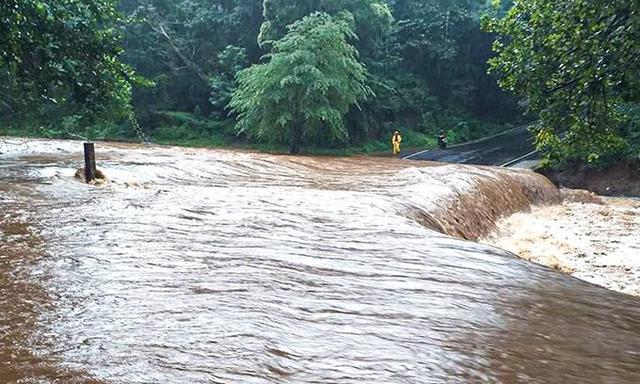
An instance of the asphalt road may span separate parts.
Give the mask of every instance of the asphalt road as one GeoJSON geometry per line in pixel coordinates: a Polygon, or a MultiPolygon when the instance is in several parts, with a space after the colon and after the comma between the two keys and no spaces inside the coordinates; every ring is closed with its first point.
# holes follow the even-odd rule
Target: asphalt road
{"type": "Polygon", "coordinates": [[[533,138],[529,130],[530,125],[525,125],[497,135],[479,140],[449,147],[445,150],[428,150],[405,155],[403,158],[407,160],[415,160],[432,161],[452,163],[481,165],[504,166],[510,166],[522,163],[530,164],[532,160],[537,160],[537,153],[534,147],[533,138]]]}

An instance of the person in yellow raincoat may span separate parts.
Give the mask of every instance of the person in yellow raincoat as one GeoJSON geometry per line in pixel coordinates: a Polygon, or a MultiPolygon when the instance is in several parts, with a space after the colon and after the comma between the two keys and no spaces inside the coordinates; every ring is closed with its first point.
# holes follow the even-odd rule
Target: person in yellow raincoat
{"type": "Polygon", "coordinates": [[[393,155],[397,155],[400,154],[401,150],[402,137],[398,131],[395,131],[392,137],[392,139],[393,155]]]}

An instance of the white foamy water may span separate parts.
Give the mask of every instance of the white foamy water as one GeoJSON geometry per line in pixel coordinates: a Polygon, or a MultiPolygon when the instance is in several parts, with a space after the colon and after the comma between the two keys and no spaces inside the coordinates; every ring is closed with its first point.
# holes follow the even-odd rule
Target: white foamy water
{"type": "Polygon", "coordinates": [[[498,229],[491,236],[483,241],[513,252],[528,260],[555,267],[583,280],[620,292],[640,296],[640,202],[632,199],[602,198],[602,204],[567,202],[562,205],[534,208],[531,213],[518,213],[499,222],[498,229]]]}

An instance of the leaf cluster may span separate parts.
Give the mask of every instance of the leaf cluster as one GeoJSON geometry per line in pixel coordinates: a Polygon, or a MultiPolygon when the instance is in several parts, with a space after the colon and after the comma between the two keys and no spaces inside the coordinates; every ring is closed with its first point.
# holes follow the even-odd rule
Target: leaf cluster
{"type": "Polygon", "coordinates": [[[574,0],[561,2],[549,0],[517,1],[504,17],[489,18],[485,20],[485,29],[500,34],[493,46],[498,55],[490,61],[491,71],[499,76],[499,82],[502,87],[519,95],[532,113],[540,114],[540,122],[537,129],[539,147],[556,163],[573,160],[597,164],[625,153],[631,143],[623,128],[628,117],[620,106],[626,103],[638,103],[640,90],[637,75],[640,70],[640,4],[634,0],[574,0]]]}
{"type": "Polygon", "coordinates": [[[258,139],[272,142],[307,141],[344,141],[349,137],[343,118],[351,106],[372,95],[366,83],[367,71],[358,60],[358,52],[347,41],[357,39],[348,22],[332,17],[325,13],[315,13],[292,24],[284,37],[273,44],[273,51],[266,56],[266,63],[253,66],[240,72],[237,77],[239,85],[229,105],[238,113],[240,131],[258,139]]]}

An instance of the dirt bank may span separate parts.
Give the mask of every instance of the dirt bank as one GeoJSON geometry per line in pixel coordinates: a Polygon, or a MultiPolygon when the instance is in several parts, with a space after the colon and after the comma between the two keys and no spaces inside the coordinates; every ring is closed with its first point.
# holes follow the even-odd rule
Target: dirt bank
{"type": "Polygon", "coordinates": [[[585,167],[577,167],[564,170],[539,170],[538,172],[550,179],[554,184],[568,188],[587,190],[603,196],[632,197],[640,197],[640,166],[626,163],[616,165],[605,169],[599,170],[590,169],[585,167]]]}
{"type": "Polygon", "coordinates": [[[631,199],[613,198],[600,198],[584,192],[579,192],[565,190],[565,202],[560,205],[533,208],[531,213],[520,213],[504,219],[498,223],[498,230],[482,242],[508,250],[525,259],[558,269],[579,278],[613,290],[633,295],[640,296],[640,201],[631,199]]]}

